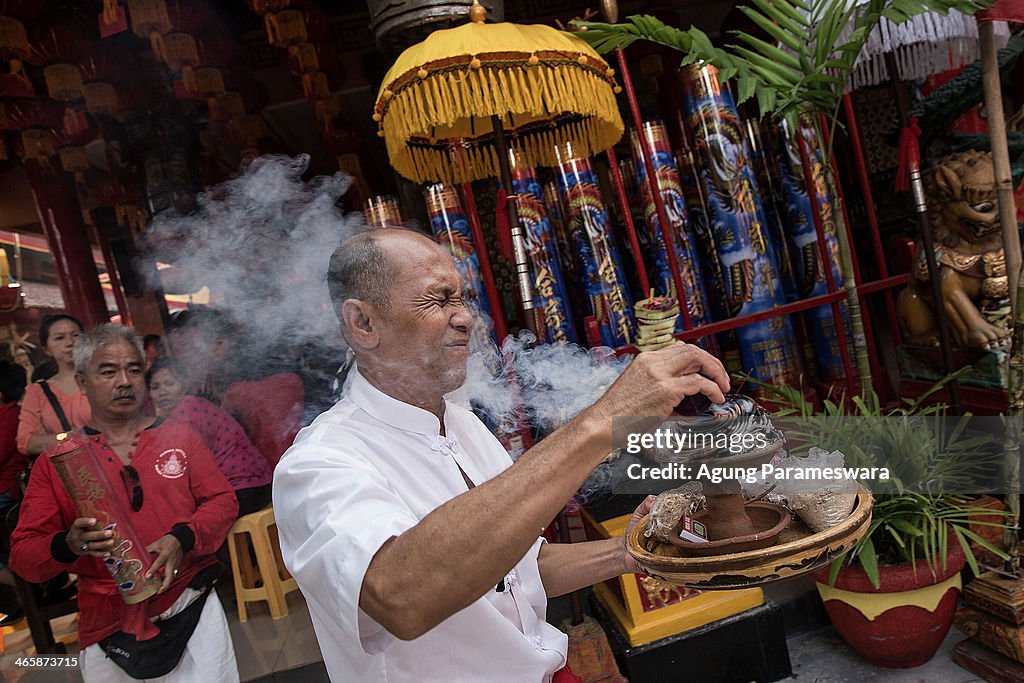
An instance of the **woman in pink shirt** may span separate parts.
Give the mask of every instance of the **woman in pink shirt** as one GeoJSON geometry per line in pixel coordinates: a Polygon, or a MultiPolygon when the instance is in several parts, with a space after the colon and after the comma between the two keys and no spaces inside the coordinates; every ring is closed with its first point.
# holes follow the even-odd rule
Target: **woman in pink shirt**
{"type": "Polygon", "coordinates": [[[218,466],[235,491],[239,504],[239,517],[259,510],[270,504],[272,471],[264,456],[252,443],[239,423],[228,414],[206,399],[186,394],[185,373],[181,365],[169,357],[155,360],[146,376],[147,384],[157,414],[188,424],[200,434],[210,449],[218,466]]]}
{"type": "Polygon", "coordinates": [[[59,369],[55,376],[27,386],[22,402],[17,434],[17,448],[32,458],[56,444],[55,435],[85,426],[91,418],[91,410],[87,398],[80,391],[76,381],[72,351],[75,341],[83,330],[82,323],[70,315],[59,314],[43,317],[39,333],[41,345],[53,359],[59,369]],[[53,398],[47,395],[48,389],[53,398]]]}

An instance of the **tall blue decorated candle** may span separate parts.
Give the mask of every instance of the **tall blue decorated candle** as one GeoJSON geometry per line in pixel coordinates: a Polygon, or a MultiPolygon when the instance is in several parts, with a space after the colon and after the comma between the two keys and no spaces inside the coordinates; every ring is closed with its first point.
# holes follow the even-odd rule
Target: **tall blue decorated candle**
{"type": "Polygon", "coordinates": [[[509,152],[513,187],[516,196],[519,222],[524,235],[533,288],[535,309],[541,312],[540,318],[544,324],[543,337],[547,343],[567,342],[576,343],[577,339],[565,278],[562,272],[555,234],[543,200],[543,191],[534,168],[526,163],[522,154],[515,150],[509,152]]]}
{"type": "MultiPolygon", "coordinates": [[[[686,87],[686,110],[702,165],[701,176],[705,190],[710,223],[724,279],[724,292],[710,294],[724,297],[724,306],[731,317],[766,311],[784,302],[777,273],[769,253],[764,228],[764,218],[756,200],[758,188],[754,171],[749,162],[739,117],[730,93],[719,84],[717,68],[704,64],[693,64],[683,70],[686,87]]],[[[736,335],[744,370],[757,380],[776,383],[798,384],[801,370],[793,328],[788,318],[780,316],[738,327],[736,335]]]]}
{"type": "MultiPolygon", "coordinates": [[[[793,131],[784,121],[780,124],[776,138],[776,158],[780,169],[795,278],[799,297],[804,298],[825,294],[827,290],[825,267],[830,267],[837,288],[843,288],[843,274],[840,266],[839,245],[832,202],[820,149],[815,143],[816,136],[808,121],[803,121],[799,132],[793,131]],[[807,145],[818,206],[830,262],[827,266],[821,262],[817,234],[798,144],[797,134],[803,135],[807,145]]],[[[809,336],[813,345],[819,378],[826,381],[840,379],[844,373],[839,343],[831,307],[824,305],[804,313],[809,336]]],[[[847,321],[844,314],[844,330],[847,321]]],[[[845,314],[845,301],[842,307],[845,314]]]]}
{"type": "Polygon", "coordinates": [[[767,147],[759,121],[752,117],[747,117],[743,122],[748,148],[760,190],[760,204],[765,216],[765,230],[775,266],[777,270],[785,301],[790,303],[798,298],[783,219],[785,201],[782,195],[782,189],[772,150],[767,147]]]}
{"type": "MultiPolygon", "coordinates": [[[[643,132],[651,153],[657,186],[662,198],[669,223],[669,233],[673,246],[691,323],[694,327],[711,322],[695,237],[691,231],[679,173],[664,124],[660,121],[643,123],[643,132]]],[[[666,243],[661,231],[659,219],[643,159],[643,151],[636,130],[631,132],[633,153],[636,163],[636,175],[643,199],[644,216],[653,256],[656,278],[661,294],[678,299],[666,243]]],[[[677,322],[676,331],[684,330],[681,315],[677,322]]]]}
{"type": "Polygon", "coordinates": [[[621,261],[611,234],[611,223],[602,199],[597,176],[589,159],[579,154],[572,142],[557,147],[559,164],[556,170],[556,176],[566,204],[566,221],[569,228],[584,284],[589,309],[583,313],[595,321],[602,344],[615,348],[633,343],[635,339],[635,325],[630,294],[621,261]]]}

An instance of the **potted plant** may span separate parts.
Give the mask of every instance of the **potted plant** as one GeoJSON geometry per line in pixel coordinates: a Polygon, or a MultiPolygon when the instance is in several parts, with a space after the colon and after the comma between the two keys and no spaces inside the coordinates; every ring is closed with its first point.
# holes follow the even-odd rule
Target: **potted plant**
{"type": "Polygon", "coordinates": [[[1009,555],[975,533],[979,526],[1006,526],[1002,521],[984,521],[1002,513],[980,505],[970,497],[941,492],[969,490],[970,479],[1000,462],[999,447],[984,449],[991,437],[968,436],[966,418],[949,418],[946,431],[926,419],[948,417],[945,404],[926,405],[928,398],[952,378],[952,374],[920,397],[896,408],[884,409],[874,391],[846,402],[826,400],[817,415],[798,388],[763,386],[781,407],[778,415],[799,417],[786,433],[807,444],[843,451],[847,465],[855,467],[880,465],[878,454],[893,471],[895,493],[877,495],[868,534],[845,556],[813,574],[829,617],[844,640],[865,659],[878,667],[903,668],[918,666],[931,659],[949,631],[961,587],[961,571],[966,564],[976,576],[980,572],[972,543],[1005,560],[1009,555]]]}

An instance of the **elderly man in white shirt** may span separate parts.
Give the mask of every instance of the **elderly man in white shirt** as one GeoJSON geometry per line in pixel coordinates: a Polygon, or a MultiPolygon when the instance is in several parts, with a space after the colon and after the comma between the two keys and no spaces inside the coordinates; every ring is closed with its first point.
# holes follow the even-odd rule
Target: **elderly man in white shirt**
{"type": "Polygon", "coordinates": [[[462,282],[450,256],[431,239],[411,231],[382,228],[347,239],[332,256],[327,285],[345,337],[357,359],[351,388],[343,399],[301,432],[275,469],[274,502],[284,558],[305,596],[331,680],[339,682],[458,682],[516,683],[549,681],[565,666],[566,636],[545,622],[546,600],[636,569],[620,538],[570,545],[545,543],[539,538],[544,528],[611,449],[612,416],[665,416],[686,396],[701,393],[721,403],[729,381],[721,362],[697,347],[681,344],[639,356],[595,404],[525,453],[513,464],[501,445],[472,413],[443,399],[464,382],[472,317],[461,298],[462,282]]]}

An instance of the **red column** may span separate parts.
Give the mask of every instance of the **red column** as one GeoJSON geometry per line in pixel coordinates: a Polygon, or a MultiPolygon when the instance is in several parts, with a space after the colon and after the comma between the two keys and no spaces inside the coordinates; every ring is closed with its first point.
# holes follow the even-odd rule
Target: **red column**
{"type": "Polygon", "coordinates": [[[67,312],[81,320],[86,329],[110,321],[88,237],[88,231],[71,177],[65,172],[42,167],[36,160],[26,160],[24,163],[36,202],[37,209],[57,271],[58,281],[67,312]]]}

